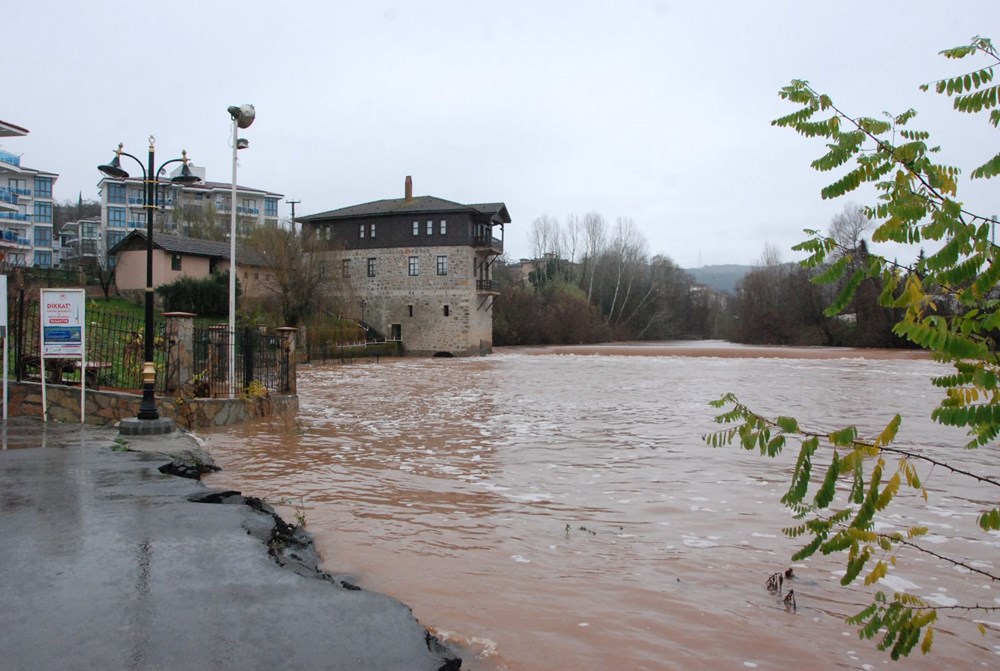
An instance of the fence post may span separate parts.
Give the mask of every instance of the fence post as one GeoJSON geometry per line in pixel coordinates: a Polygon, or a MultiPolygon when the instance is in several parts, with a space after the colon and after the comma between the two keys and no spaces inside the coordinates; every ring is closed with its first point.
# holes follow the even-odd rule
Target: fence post
{"type": "Polygon", "coordinates": [[[254,358],[257,341],[257,335],[254,329],[250,327],[245,327],[240,334],[242,342],[237,341],[237,344],[242,346],[243,368],[242,384],[233,393],[242,393],[246,391],[250,383],[255,379],[254,362],[254,358]]]}
{"type": "Polygon", "coordinates": [[[209,382],[212,397],[215,398],[232,393],[235,388],[234,382],[228,379],[228,369],[229,337],[231,337],[227,325],[221,324],[209,328],[209,334],[210,345],[208,362],[209,382]]]}
{"type": "Polygon", "coordinates": [[[163,313],[167,346],[167,369],[166,392],[173,393],[181,389],[192,380],[194,374],[193,370],[194,366],[193,360],[194,346],[193,339],[195,314],[187,312],[168,312],[163,313]]]}
{"type": "Polygon", "coordinates": [[[298,329],[294,327],[280,327],[276,329],[283,338],[283,353],[282,372],[286,391],[293,394],[297,392],[296,369],[296,333],[298,329]]]}

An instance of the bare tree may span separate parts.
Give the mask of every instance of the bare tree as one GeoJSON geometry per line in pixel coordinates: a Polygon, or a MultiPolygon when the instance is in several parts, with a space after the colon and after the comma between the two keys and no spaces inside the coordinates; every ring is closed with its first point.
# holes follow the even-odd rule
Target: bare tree
{"type": "Polygon", "coordinates": [[[529,239],[531,243],[536,277],[536,287],[544,284],[547,278],[547,269],[550,260],[555,260],[558,265],[561,249],[561,232],[558,220],[548,215],[542,215],[533,221],[529,235],[529,239]]]}
{"type": "Polygon", "coordinates": [[[582,226],[575,214],[571,214],[567,216],[563,236],[565,251],[567,255],[566,259],[569,263],[568,282],[575,282],[575,269],[577,258],[578,247],[582,233],[582,226]]]}
{"type": "Polygon", "coordinates": [[[829,234],[845,252],[857,250],[859,245],[862,241],[866,232],[871,229],[872,224],[861,207],[853,203],[849,203],[844,206],[843,211],[832,219],[829,230],[829,234]]]}
{"type": "Polygon", "coordinates": [[[314,236],[306,237],[280,225],[269,224],[253,231],[247,243],[262,257],[272,276],[274,290],[285,325],[298,326],[304,318],[319,307],[324,295],[324,288],[331,276],[329,257],[317,248],[318,238],[314,236]]]}
{"type": "Polygon", "coordinates": [[[590,212],[584,215],[582,226],[585,243],[585,261],[583,270],[585,274],[589,269],[589,276],[587,294],[588,303],[592,300],[593,291],[598,259],[603,253],[607,244],[607,226],[603,216],[596,212],[590,212]]]}
{"type": "Polygon", "coordinates": [[[635,277],[635,266],[645,264],[646,248],[646,240],[640,232],[631,217],[617,217],[615,231],[608,253],[615,266],[614,291],[610,307],[606,316],[609,322],[620,322],[630,295],[633,281],[635,277]],[[618,314],[616,318],[615,314],[616,306],[618,307],[618,314]]]}

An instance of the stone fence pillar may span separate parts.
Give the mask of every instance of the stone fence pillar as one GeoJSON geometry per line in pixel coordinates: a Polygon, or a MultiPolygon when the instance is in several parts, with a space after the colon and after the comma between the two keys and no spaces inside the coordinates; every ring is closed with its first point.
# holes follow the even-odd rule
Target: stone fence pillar
{"type": "Polygon", "coordinates": [[[280,327],[275,330],[282,336],[284,342],[285,358],[287,366],[288,393],[297,394],[296,367],[296,335],[297,329],[294,327],[280,327]]]}
{"type": "Polygon", "coordinates": [[[194,363],[193,359],[194,351],[193,335],[195,314],[186,312],[169,312],[164,314],[168,356],[166,388],[168,393],[176,393],[192,380],[194,363]]]}

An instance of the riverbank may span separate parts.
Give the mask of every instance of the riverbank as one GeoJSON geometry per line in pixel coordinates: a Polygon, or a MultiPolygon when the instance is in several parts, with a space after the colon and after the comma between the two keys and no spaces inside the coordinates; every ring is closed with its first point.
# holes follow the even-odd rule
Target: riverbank
{"type": "Polygon", "coordinates": [[[4,584],[0,624],[0,658],[9,669],[60,668],[308,669],[437,670],[459,669],[462,664],[418,623],[407,606],[390,597],[360,589],[337,576],[317,570],[318,558],[309,535],[280,519],[264,502],[233,492],[214,492],[203,487],[192,464],[211,464],[209,456],[190,435],[180,433],[164,437],[129,437],[124,445],[115,430],[18,418],[0,424],[0,583],[4,584]]]}
{"type": "Polygon", "coordinates": [[[629,342],[577,345],[552,345],[505,347],[494,347],[495,353],[631,356],[668,356],[732,358],[827,359],[928,360],[932,358],[928,351],[916,349],[879,349],[823,347],[766,346],[746,345],[718,340],[702,340],[704,341],[629,342]]]}

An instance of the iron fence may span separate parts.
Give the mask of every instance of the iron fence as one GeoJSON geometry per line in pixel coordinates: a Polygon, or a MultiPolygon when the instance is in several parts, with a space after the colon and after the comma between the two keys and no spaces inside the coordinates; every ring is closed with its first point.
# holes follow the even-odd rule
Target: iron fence
{"type": "Polygon", "coordinates": [[[231,332],[226,327],[194,328],[193,349],[194,381],[196,392],[200,395],[219,397],[242,394],[250,396],[263,396],[264,392],[281,394],[290,392],[290,357],[285,337],[269,334],[254,328],[246,328],[231,332]],[[234,379],[230,379],[229,362],[231,337],[233,344],[234,361],[233,370],[234,379]]]}
{"type": "MultiPolygon", "coordinates": [[[[144,318],[102,309],[88,302],[86,314],[86,382],[88,387],[138,390],[142,387],[145,323],[144,318]]],[[[39,379],[41,372],[40,306],[38,300],[21,290],[8,302],[8,337],[13,346],[9,351],[11,369],[17,380],[39,379]]],[[[163,321],[156,321],[154,327],[154,362],[156,366],[155,390],[164,392],[170,367],[163,321]]],[[[79,383],[81,374],[80,360],[45,358],[45,371],[50,383],[79,383]]]]}

